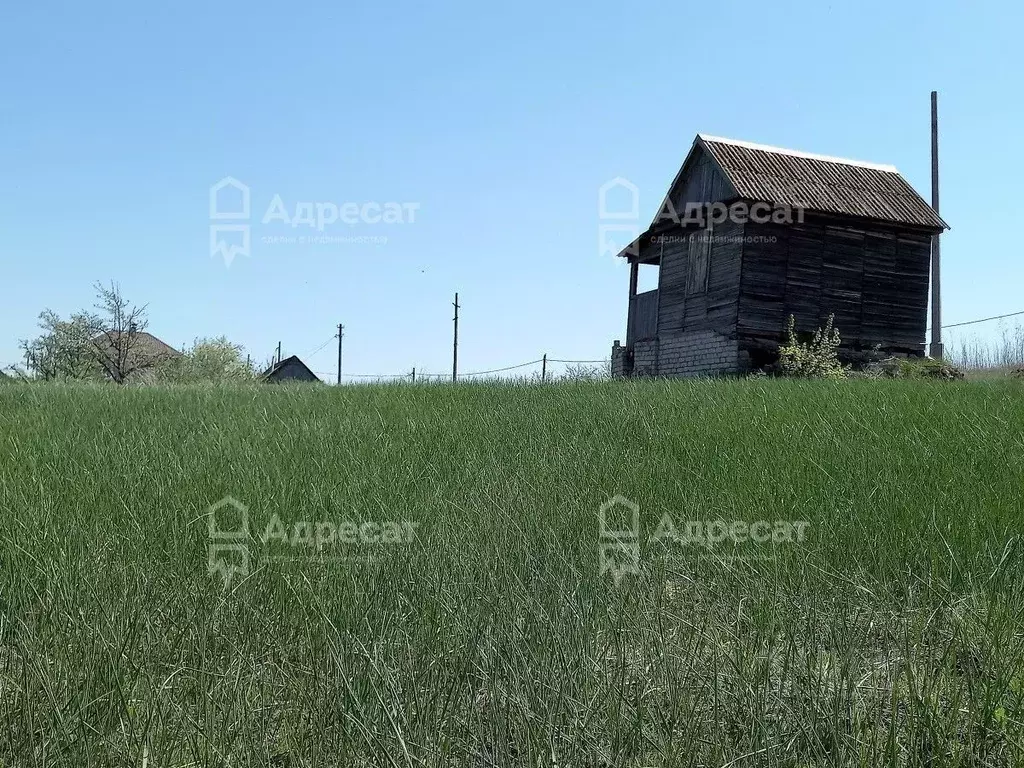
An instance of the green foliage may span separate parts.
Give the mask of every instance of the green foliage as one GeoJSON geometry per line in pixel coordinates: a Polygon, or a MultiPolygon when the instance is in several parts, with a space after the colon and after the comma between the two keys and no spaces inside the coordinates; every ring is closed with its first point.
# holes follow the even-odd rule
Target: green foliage
{"type": "Polygon", "coordinates": [[[927,379],[956,380],[964,378],[964,373],[957,367],[940,359],[909,357],[889,357],[872,364],[865,369],[866,374],[876,377],[884,377],[900,379],[927,379]]]}
{"type": "Polygon", "coordinates": [[[232,343],[224,335],[214,338],[201,338],[194,341],[193,346],[180,357],[169,361],[161,367],[158,374],[161,381],[179,383],[222,382],[242,382],[254,380],[255,376],[253,369],[246,362],[243,355],[244,349],[242,345],[232,343]]]}
{"type": "Polygon", "coordinates": [[[65,320],[48,308],[39,315],[40,335],[33,339],[20,341],[20,347],[25,357],[27,370],[32,377],[44,380],[108,380],[125,384],[134,373],[145,372],[159,362],[140,352],[139,341],[147,323],[145,306],[133,306],[121,293],[118,285],[112,282],[108,287],[96,282],[94,286],[96,298],[95,311],[79,310],[65,320]]]}
{"type": "Polygon", "coordinates": [[[243,382],[254,379],[254,372],[243,359],[243,348],[222,337],[197,339],[190,350],[181,357],[166,354],[153,346],[144,332],[148,323],[145,306],[134,305],[123,296],[117,284],[104,285],[96,282],[96,312],[78,311],[65,320],[48,308],[39,315],[40,335],[33,339],[20,341],[29,377],[44,381],[65,380],[105,380],[120,383],[149,383],[162,381],[179,383],[218,382],[243,382]]]}
{"type": "Polygon", "coordinates": [[[957,367],[940,359],[924,358],[900,358],[898,364],[900,378],[924,378],[949,380],[964,379],[964,372],[957,367]]]}
{"type": "Polygon", "coordinates": [[[779,371],[785,376],[797,378],[818,378],[837,379],[846,377],[846,371],[840,362],[838,356],[838,349],[841,343],[839,331],[833,327],[834,315],[829,315],[825,328],[818,328],[809,342],[800,342],[796,334],[795,317],[790,315],[787,327],[787,342],[779,349],[779,371]]]}
{"type": "Polygon", "coordinates": [[[25,357],[27,370],[34,377],[45,380],[90,379],[101,379],[101,370],[97,363],[95,350],[91,340],[99,331],[101,324],[98,315],[85,311],[76,312],[65,320],[52,310],[47,309],[39,314],[38,325],[41,333],[33,339],[20,341],[20,347],[25,357]]]}

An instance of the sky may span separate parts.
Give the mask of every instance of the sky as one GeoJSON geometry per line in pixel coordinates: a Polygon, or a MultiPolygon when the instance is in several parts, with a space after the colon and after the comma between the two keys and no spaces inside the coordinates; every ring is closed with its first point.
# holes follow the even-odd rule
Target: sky
{"type": "MultiPolygon", "coordinates": [[[[1024,309],[1019,241],[1009,236],[1019,222],[1017,181],[1024,176],[1024,157],[1016,148],[1024,115],[1024,64],[1018,39],[1024,8],[1019,4],[855,2],[669,4],[599,0],[581,4],[464,2],[357,4],[311,0],[298,6],[254,0],[153,5],[134,2],[5,3],[0,13],[0,273],[0,366],[20,362],[19,340],[35,336],[37,315],[47,307],[63,315],[93,305],[93,283],[115,281],[131,301],[148,306],[149,331],[179,349],[199,337],[227,336],[262,363],[278,344],[329,378],[336,369],[335,326],[344,324],[344,374],[442,373],[451,369],[453,295],[460,293],[460,371],[489,370],[540,358],[601,360],[624,334],[629,269],[600,246],[598,193],[604,183],[620,176],[638,186],[640,223],[648,224],[698,132],[896,166],[925,198],[930,197],[929,92],[939,90],[942,215],[952,228],[943,238],[943,320],[947,324],[1024,309]],[[211,219],[210,188],[228,177],[249,188],[249,219],[211,219]],[[249,254],[211,252],[211,226],[248,226],[249,254]]],[[[241,193],[228,191],[229,213],[240,213],[241,193]]],[[[241,246],[243,232],[216,232],[241,246]]],[[[971,333],[993,334],[993,323],[970,328],[971,333]]]]}

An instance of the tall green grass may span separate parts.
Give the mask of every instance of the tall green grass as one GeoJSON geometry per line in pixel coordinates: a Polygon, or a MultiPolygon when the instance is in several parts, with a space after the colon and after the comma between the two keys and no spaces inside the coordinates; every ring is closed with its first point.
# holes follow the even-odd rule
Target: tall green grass
{"type": "Polygon", "coordinates": [[[192,388],[0,386],[0,766],[25,766],[724,766],[1024,766],[1024,389],[1019,382],[750,381],[536,385],[192,388]],[[208,572],[208,507],[229,494],[247,507],[254,534],[275,514],[284,522],[404,520],[420,524],[412,544],[289,549],[291,562],[264,561],[268,547],[253,541],[251,571],[225,583],[208,572]],[[805,542],[704,548],[646,541],[666,513],[674,520],[806,520],[805,542]],[[641,571],[616,581],[599,571],[598,508],[617,493],[640,505],[641,571]]]}

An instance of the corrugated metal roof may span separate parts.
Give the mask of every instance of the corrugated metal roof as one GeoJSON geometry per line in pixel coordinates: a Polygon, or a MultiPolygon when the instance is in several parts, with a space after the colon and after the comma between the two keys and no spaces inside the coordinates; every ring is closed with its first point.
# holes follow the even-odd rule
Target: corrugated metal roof
{"type": "Polygon", "coordinates": [[[813,154],[699,134],[697,139],[722,169],[740,197],[838,215],[848,215],[946,230],[947,225],[900,174],[896,167],[813,154]]]}

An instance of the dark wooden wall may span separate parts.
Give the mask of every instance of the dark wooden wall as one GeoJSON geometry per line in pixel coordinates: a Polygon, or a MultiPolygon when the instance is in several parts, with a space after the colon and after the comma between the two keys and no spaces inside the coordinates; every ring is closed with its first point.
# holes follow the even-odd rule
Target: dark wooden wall
{"type": "Polygon", "coordinates": [[[807,217],[805,223],[779,224],[746,223],[737,333],[742,337],[779,340],[790,313],[795,316],[798,330],[813,331],[833,313],[845,347],[867,350],[878,343],[884,350],[923,353],[928,295],[930,244],[930,234],[881,225],[871,226],[848,220],[807,217]]]}
{"type": "Polygon", "coordinates": [[[659,278],[659,312],[658,333],[665,336],[696,330],[714,330],[729,336],[735,336],[738,307],[743,226],[730,222],[714,225],[713,231],[704,230],[686,231],[680,227],[665,234],[659,278]]]}
{"type": "Polygon", "coordinates": [[[317,377],[300,364],[293,361],[287,361],[286,364],[273,373],[268,379],[269,382],[298,381],[320,381],[317,377]]]}
{"type": "Polygon", "coordinates": [[[705,203],[721,201],[734,196],[735,192],[731,185],[718,169],[718,167],[705,151],[699,150],[694,155],[682,170],[675,186],[670,190],[669,198],[680,219],[684,216],[687,203],[705,203]]]}

